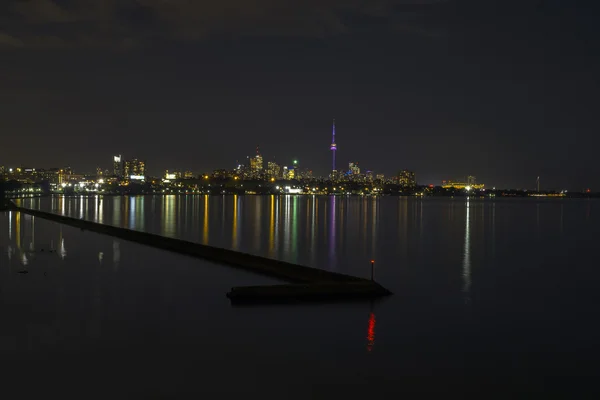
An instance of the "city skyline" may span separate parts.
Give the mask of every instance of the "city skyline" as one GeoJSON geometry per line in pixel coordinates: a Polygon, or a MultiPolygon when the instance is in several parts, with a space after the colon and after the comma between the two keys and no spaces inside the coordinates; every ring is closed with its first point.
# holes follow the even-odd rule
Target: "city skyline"
{"type": "MultiPolygon", "coordinates": [[[[133,176],[137,179],[145,177],[176,179],[174,177],[190,179],[197,177],[212,176],[221,171],[238,172],[243,167],[247,169],[251,176],[257,178],[261,176],[267,179],[274,177],[278,179],[305,179],[309,177],[303,174],[299,176],[287,176],[289,168],[297,173],[303,171],[309,171],[311,178],[340,180],[345,176],[356,176],[361,174],[360,162],[354,161],[348,162],[348,168],[334,169],[325,175],[313,175],[311,168],[300,169],[296,157],[288,163],[279,163],[274,155],[273,161],[266,161],[260,151],[260,144],[255,147],[255,156],[246,156],[246,162],[241,164],[236,160],[233,167],[225,168],[215,168],[203,171],[193,171],[189,168],[170,168],[154,173],[146,167],[146,160],[135,157],[126,157],[121,154],[112,156],[112,164],[108,167],[98,166],[94,169],[97,175],[109,174],[118,178],[126,178],[133,176]]],[[[475,177],[472,173],[462,176],[447,177],[437,182],[415,180],[415,170],[408,168],[398,168],[393,174],[386,174],[368,169],[364,169],[361,176],[370,175],[372,179],[385,176],[386,180],[393,178],[397,179],[401,182],[413,181],[422,186],[431,186],[452,187],[452,183],[459,185],[455,187],[485,187],[480,181],[475,186],[475,177]]],[[[65,168],[71,171],[75,170],[70,165],[43,167],[22,164],[13,166],[0,165],[0,173],[7,173],[15,168],[27,171],[32,169],[42,171],[61,170],[65,168]]],[[[336,168],[336,154],[337,148],[335,137],[335,119],[333,119],[332,130],[332,143],[329,149],[332,153],[333,164],[332,168],[336,168]]],[[[536,176],[534,187],[522,187],[510,186],[497,188],[504,189],[535,190],[540,191],[540,176],[536,176]]],[[[565,190],[565,185],[558,187],[544,187],[545,190],[565,190]]],[[[573,191],[581,191],[590,192],[590,186],[578,188],[573,191]]],[[[76,174],[93,175],[92,171],[76,171],[76,174]]],[[[490,184],[487,188],[496,188],[497,185],[490,184]]]]}
{"type": "Polygon", "coordinates": [[[0,129],[3,134],[0,156],[1,165],[55,166],[61,159],[77,170],[91,171],[106,164],[107,155],[120,154],[146,158],[152,174],[171,168],[207,171],[249,154],[258,142],[266,155],[274,154],[283,163],[296,158],[323,177],[331,170],[332,154],[324,148],[330,145],[332,117],[336,117],[338,166],[357,160],[370,169],[389,175],[404,167],[416,170],[424,183],[473,174],[497,187],[534,187],[537,175],[545,186],[575,189],[600,187],[600,166],[594,161],[600,124],[595,116],[598,60],[593,44],[600,36],[594,17],[600,6],[543,2],[534,5],[525,2],[517,9],[502,1],[447,0],[382,1],[371,5],[326,0],[320,3],[287,3],[276,9],[266,1],[232,5],[244,11],[236,18],[226,5],[178,2],[178,14],[157,1],[146,7],[130,2],[109,2],[103,10],[86,8],[84,0],[24,2],[9,0],[0,4],[0,88],[4,100],[0,115],[0,129]],[[86,32],[76,28],[85,20],[86,32]]]}

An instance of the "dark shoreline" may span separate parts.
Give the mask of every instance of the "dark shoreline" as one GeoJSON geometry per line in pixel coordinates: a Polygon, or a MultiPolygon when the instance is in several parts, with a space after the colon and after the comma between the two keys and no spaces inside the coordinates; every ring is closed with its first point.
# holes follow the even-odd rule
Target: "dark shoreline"
{"type": "Polygon", "coordinates": [[[38,198],[49,197],[81,198],[82,197],[91,198],[99,196],[104,197],[128,197],[151,196],[208,196],[212,197],[239,196],[259,197],[272,196],[328,197],[332,196],[341,197],[392,197],[450,199],[457,198],[483,199],[487,200],[504,199],[529,199],[533,200],[546,199],[562,200],[565,199],[577,199],[581,200],[600,199],[600,193],[571,193],[564,195],[556,195],[551,193],[539,195],[533,195],[521,193],[513,194],[498,194],[492,197],[487,195],[475,194],[465,194],[459,193],[452,195],[447,194],[441,195],[434,194],[421,196],[413,194],[368,194],[363,195],[355,194],[332,193],[330,194],[293,194],[277,193],[255,194],[233,193],[218,194],[198,193],[141,193],[135,194],[103,193],[70,194],[54,193],[47,194],[25,195],[26,196],[14,195],[6,198],[9,200],[14,200],[38,198]]]}

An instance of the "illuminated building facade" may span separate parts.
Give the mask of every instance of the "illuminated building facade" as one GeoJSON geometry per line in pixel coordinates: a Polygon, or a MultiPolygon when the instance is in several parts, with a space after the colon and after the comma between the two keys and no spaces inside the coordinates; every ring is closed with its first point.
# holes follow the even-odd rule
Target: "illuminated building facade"
{"type": "Polygon", "coordinates": [[[165,172],[164,179],[168,180],[170,180],[168,181],[177,179],[177,174],[175,173],[170,173],[167,169],[165,172]]]}
{"type": "Polygon", "coordinates": [[[184,179],[193,179],[194,177],[194,175],[192,171],[185,171],[183,175],[184,179]]]}
{"type": "Polygon", "coordinates": [[[135,158],[125,161],[124,166],[124,174],[126,177],[137,176],[145,176],[146,171],[145,169],[146,167],[145,162],[135,158]]]}
{"type": "Polygon", "coordinates": [[[113,157],[113,173],[115,176],[120,178],[123,177],[124,170],[122,156],[118,155],[113,157]]]}
{"type": "Polygon", "coordinates": [[[281,178],[281,166],[278,164],[274,162],[268,162],[267,165],[267,174],[269,179],[277,179],[281,178]]]}
{"type": "Polygon", "coordinates": [[[398,184],[403,187],[416,187],[417,184],[416,179],[416,175],[414,171],[406,170],[401,170],[398,176],[398,184]]]}
{"type": "Polygon", "coordinates": [[[349,173],[352,175],[360,175],[360,170],[359,163],[357,162],[350,162],[349,165],[349,173]]]}
{"type": "Polygon", "coordinates": [[[459,189],[465,189],[469,190],[474,189],[479,190],[484,189],[485,185],[480,183],[476,183],[476,178],[473,176],[469,176],[461,181],[456,181],[450,180],[446,181],[442,181],[442,187],[446,189],[452,189],[450,188],[459,189]]]}
{"type": "Polygon", "coordinates": [[[294,167],[290,167],[284,166],[283,169],[283,179],[288,180],[290,180],[295,179],[296,175],[296,172],[294,167]]]}
{"type": "Polygon", "coordinates": [[[263,158],[259,151],[259,147],[257,146],[256,150],[256,154],[255,156],[250,158],[249,161],[250,172],[251,178],[258,178],[261,176],[263,169],[263,158]]]}
{"type": "Polygon", "coordinates": [[[70,167],[66,167],[61,169],[58,171],[58,183],[61,184],[70,182],[70,181],[75,179],[77,177],[74,177],[73,171],[70,167]]]}
{"type": "Polygon", "coordinates": [[[218,179],[232,178],[236,176],[236,171],[232,171],[224,169],[217,169],[212,172],[212,177],[218,179]]]}

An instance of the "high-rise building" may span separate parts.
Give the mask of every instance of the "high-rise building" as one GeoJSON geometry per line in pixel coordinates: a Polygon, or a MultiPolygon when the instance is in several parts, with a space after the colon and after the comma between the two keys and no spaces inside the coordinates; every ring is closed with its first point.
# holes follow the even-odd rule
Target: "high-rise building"
{"type": "Polygon", "coordinates": [[[349,170],[350,174],[354,175],[358,175],[360,174],[360,170],[359,163],[357,162],[350,162],[349,165],[349,170]]]}
{"type": "Polygon", "coordinates": [[[416,175],[414,171],[406,170],[401,170],[398,176],[398,184],[403,187],[416,187],[416,175]]]}
{"type": "Polygon", "coordinates": [[[123,165],[122,158],[121,154],[113,157],[113,174],[118,177],[123,177],[124,170],[123,165]]]}
{"type": "Polygon", "coordinates": [[[259,151],[259,147],[257,145],[256,151],[256,155],[253,157],[249,158],[250,169],[250,173],[252,178],[259,178],[263,170],[263,160],[262,156],[259,151]]]}
{"type": "Polygon", "coordinates": [[[284,166],[282,175],[284,180],[290,180],[295,178],[295,174],[294,167],[289,168],[291,167],[284,166]]]}
{"type": "Polygon", "coordinates": [[[124,166],[124,175],[128,178],[132,176],[145,176],[146,168],[144,161],[135,158],[125,161],[124,166]]]}
{"type": "Polygon", "coordinates": [[[269,161],[267,164],[267,174],[269,179],[277,179],[281,178],[281,166],[274,162],[269,161]]]}
{"type": "Polygon", "coordinates": [[[184,175],[184,179],[193,179],[194,177],[194,175],[192,171],[185,171],[183,177],[184,175]]]}
{"type": "Polygon", "coordinates": [[[312,171],[306,168],[304,169],[295,169],[294,174],[295,174],[295,178],[298,179],[308,180],[312,179],[312,171]]]}

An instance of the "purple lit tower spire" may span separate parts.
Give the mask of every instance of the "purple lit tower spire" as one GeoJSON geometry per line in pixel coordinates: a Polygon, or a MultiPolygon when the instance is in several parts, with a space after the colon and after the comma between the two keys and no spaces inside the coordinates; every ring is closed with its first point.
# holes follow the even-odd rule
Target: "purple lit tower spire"
{"type": "Polygon", "coordinates": [[[336,155],[337,147],[335,139],[335,119],[333,119],[332,134],[332,143],[330,149],[332,152],[332,170],[336,172],[336,155]]]}

